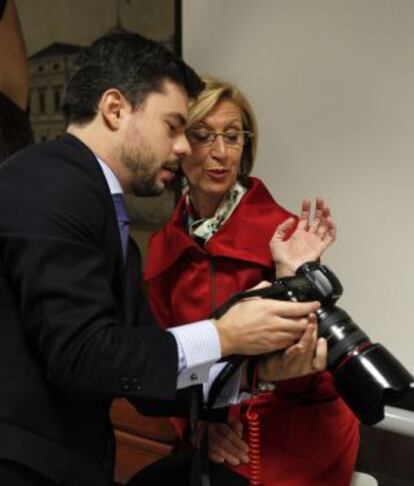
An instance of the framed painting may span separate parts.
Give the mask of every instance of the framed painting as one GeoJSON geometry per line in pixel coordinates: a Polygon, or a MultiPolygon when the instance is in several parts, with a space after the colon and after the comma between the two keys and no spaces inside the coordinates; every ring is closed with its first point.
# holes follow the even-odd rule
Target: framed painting
{"type": "MultiPolygon", "coordinates": [[[[137,32],[156,41],[181,55],[181,1],[177,0],[38,0],[34,2],[30,0],[15,0],[26,45],[30,76],[29,104],[31,125],[35,141],[39,143],[58,138],[65,132],[65,120],[60,110],[66,83],[76,58],[82,48],[98,38],[112,31],[123,29],[137,32]]],[[[128,197],[128,203],[133,229],[145,233],[159,227],[166,219],[170,213],[173,205],[173,194],[169,193],[157,198],[146,198],[128,197]]]]}

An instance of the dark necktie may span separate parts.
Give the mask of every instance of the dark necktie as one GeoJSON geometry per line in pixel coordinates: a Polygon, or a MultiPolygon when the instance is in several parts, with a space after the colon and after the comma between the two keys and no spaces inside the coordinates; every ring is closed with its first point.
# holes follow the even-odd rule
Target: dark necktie
{"type": "Polygon", "coordinates": [[[115,207],[117,218],[120,235],[122,246],[124,260],[126,260],[127,251],[129,235],[129,219],[126,208],[124,199],[122,194],[118,193],[116,194],[112,194],[112,196],[115,207]]]}

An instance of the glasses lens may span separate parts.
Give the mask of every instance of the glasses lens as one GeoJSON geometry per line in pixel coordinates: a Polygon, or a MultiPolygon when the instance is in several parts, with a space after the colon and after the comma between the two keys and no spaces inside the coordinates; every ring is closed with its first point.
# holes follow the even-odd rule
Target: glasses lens
{"type": "Polygon", "coordinates": [[[210,131],[201,129],[195,130],[188,130],[188,136],[190,143],[201,146],[212,145],[216,141],[217,137],[222,136],[225,144],[229,146],[240,146],[244,144],[245,138],[245,132],[242,131],[230,130],[223,133],[219,132],[210,131]]]}
{"type": "Polygon", "coordinates": [[[237,131],[228,131],[223,134],[225,144],[233,146],[234,145],[242,145],[244,136],[243,132],[237,131]]]}
{"type": "Polygon", "coordinates": [[[214,142],[215,137],[215,133],[214,132],[210,132],[206,130],[190,130],[188,133],[190,141],[190,143],[193,143],[197,145],[208,145],[214,142]]]}

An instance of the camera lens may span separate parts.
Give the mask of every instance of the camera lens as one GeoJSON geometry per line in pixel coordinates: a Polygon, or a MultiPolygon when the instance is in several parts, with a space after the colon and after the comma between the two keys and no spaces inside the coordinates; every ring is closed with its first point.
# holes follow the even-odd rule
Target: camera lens
{"type": "Polygon", "coordinates": [[[328,369],[334,369],[339,366],[344,359],[360,345],[370,345],[369,337],[354,323],[349,315],[342,309],[336,306],[330,307],[323,307],[317,311],[318,321],[318,328],[319,336],[323,337],[327,340],[328,348],[328,369]]]}

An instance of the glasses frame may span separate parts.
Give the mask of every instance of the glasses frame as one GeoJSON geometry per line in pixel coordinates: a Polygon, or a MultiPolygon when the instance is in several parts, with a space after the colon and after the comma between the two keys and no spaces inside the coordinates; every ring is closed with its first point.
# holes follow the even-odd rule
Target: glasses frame
{"type": "Polygon", "coordinates": [[[206,142],[202,142],[195,140],[194,144],[201,147],[208,147],[214,145],[218,137],[221,136],[225,145],[228,147],[240,147],[244,146],[249,139],[253,138],[254,134],[252,131],[246,130],[236,130],[224,132],[220,132],[213,130],[188,129],[186,132],[187,134],[192,133],[202,132],[209,135],[213,137],[212,140],[206,140],[206,142]],[[230,143],[226,142],[226,135],[231,134],[242,134],[245,138],[242,144],[238,143],[230,143]]]}

